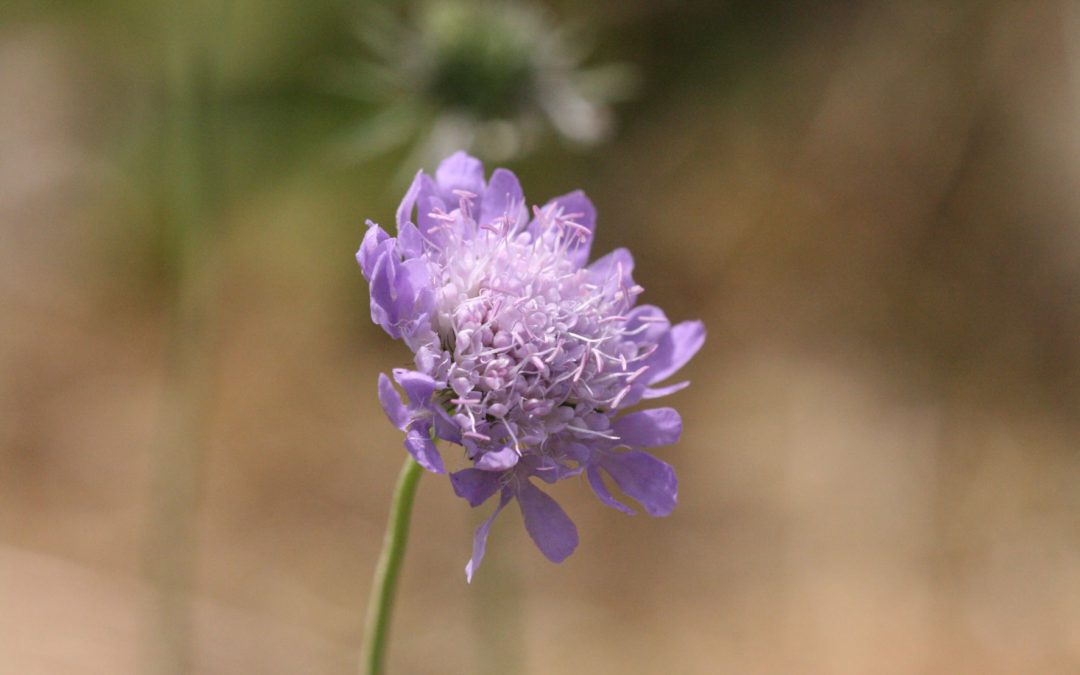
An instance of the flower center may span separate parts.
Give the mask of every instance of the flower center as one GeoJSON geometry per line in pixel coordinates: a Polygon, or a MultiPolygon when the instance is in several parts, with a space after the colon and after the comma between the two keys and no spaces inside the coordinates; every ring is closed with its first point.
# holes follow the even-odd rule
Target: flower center
{"type": "Polygon", "coordinates": [[[555,434],[583,437],[611,436],[609,414],[629,391],[632,383],[644,370],[635,364],[645,356],[627,335],[625,315],[640,287],[626,287],[622,268],[616,265],[605,278],[577,265],[568,253],[592,233],[573,222],[573,214],[537,211],[533,225],[526,227],[503,220],[478,226],[469,216],[471,195],[463,193],[460,208],[449,214],[432,214],[445,225],[430,233],[435,241],[427,253],[436,288],[436,328],[446,357],[437,376],[449,383],[443,399],[466,439],[482,451],[511,446],[520,453],[543,448],[555,434]]]}

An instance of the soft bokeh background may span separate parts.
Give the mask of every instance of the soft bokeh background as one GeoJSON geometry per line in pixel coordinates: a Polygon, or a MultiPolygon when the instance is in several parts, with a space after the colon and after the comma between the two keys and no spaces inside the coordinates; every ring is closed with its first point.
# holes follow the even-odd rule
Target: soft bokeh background
{"type": "MultiPolygon", "coordinates": [[[[941,2],[934,0],[799,3],[610,1],[546,4],[550,23],[574,28],[565,45],[586,46],[581,64],[617,64],[632,83],[603,103],[611,129],[588,140],[549,127],[528,143],[507,142],[512,123],[469,131],[520,174],[532,202],[582,186],[599,206],[598,253],[622,244],[634,250],[646,298],[676,319],[703,318],[710,340],[691,368],[693,387],[673,397],[686,422],[683,442],[660,453],[680,471],[680,506],[669,519],[629,518],[603,507],[573,480],[554,489],[582,532],[580,549],[560,567],[544,561],[512,512],[495,524],[486,565],[471,588],[463,581],[471,530],[488,510],[471,511],[442,478],[422,480],[390,654],[391,673],[1074,673],[1080,668],[1080,5],[1064,1],[941,2]]],[[[368,125],[386,105],[350,88],[366,77],[365,6],[346,2],[13,2],[0,12],[0,673],[354,673],[363,609],[402,448],[375,401],[375,377],[409,357],[368,320],[366,286],[352,257],[368,217],[387,224],[441,109],[430,108],[405,130],[368,125]]],[[[390,15],[407,24],[416,8],[389,6],[390,15]]]]}

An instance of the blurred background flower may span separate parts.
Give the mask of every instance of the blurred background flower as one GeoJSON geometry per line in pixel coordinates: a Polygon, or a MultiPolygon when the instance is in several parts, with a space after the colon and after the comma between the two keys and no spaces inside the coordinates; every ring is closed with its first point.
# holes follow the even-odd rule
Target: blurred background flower
{"type": "Polygon", "coordinates": [[[351,133],[342,151],[346,158],[365,159],[403,145],[411,149],[403,163],[410,176],[417,166],[428,166],[461,148],[498,162],[526,155],[549,136],[582,148],[609,138],[613,125],[612,103],[626,98],[634,87],[633,71],[626,63],[585,67],[589,49],[585,31],[560,24],[546,7],[534,3],[478,0],[429,0],[396,5],[373,3],[362,6],[356,32],[365,54],[336,70],[335,91],[376,105],[370,117],[351,133]]]}

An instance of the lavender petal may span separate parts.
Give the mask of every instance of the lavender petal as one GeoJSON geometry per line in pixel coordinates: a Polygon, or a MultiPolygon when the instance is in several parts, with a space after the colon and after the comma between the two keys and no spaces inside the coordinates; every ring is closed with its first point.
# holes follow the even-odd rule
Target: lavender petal
{"type": "Polygon", "coordinates": [[[659,348],[649,361],[651,370],[647,373],[650,383],[662,381],[682,368],[697,352],[703,345],[705,338],[705,329],[702,321],[687,321],[673,326],[665,338],[661,339],[659,348]]]}
{"type": "Polygon", "coordinates": [[[356,256],[358,262],[365,277],[370,280],[379,257],[387,252],[387,248],[382,244],[391,238],[379,225],[370,224],[366,232],[356,256]]]}
{"type": "Polygon", "coordinates": [[[475,507],[484,502],[498,491],[501,485],[500,474],[473,468],[469,468],[457,472],[451,473],[450,478],[452,486],[456,495],[467,500],[471,507],[475,507]]]}
{"type": "Polygon", "coordinates": [[[429,428],[413,428],[408,431],[404,443],[405,448],[422,467],[433,473],[446,473],[443,461],[429,433],[429,428]]]}
{"type": "Polygon", "coordinates": [[[436,381],[429,375],[416,371],[396,367],[393,371],[394,380],[404,389],[411,406],[418,407],[423,407],[429,404],[437,386],[436,381]]]}
{"type": "Polygon", "coordinates": [[[457,199],[453,192],[455,190],[463,190],[471,193],[476,196],[482,195],[484,191],[484,175],[482,162],[460,151],[443,160],[436,171],[435,177],[444,199],[456,205],[457,199]]]}
{"type": "Polygon", "coordinates": [[[402,231],[404,226],[408,223],[412,222],[412,213],[419,195],[421,187],[424,181],[424,175],[423,171],[418,171],[400,204],[396,213],[396,219],[399,235],[402,231]]]}
{"type": "Polygon", "coordinates": [[[556,501],[540,490],[526,478],[517,481],[516,494],[520,509],[524,519],[526,529],[536,545],[545,556],[553,562],[559,563],[571,554],[578,544],[578,534],[575,526],[556,501]]]}
{"type": "Polygon", "coordinates": [[[511,468],[517,464],[520,458],[519,454],[512,447],[505,447],[497,451],[491,451],[484,453],[476,463],[476,468],[490,472],[499,472],[507,470],[511,468]]]}
{"type": "Polygon", "coordinates": [[[636,448],[669,445],[677,442],[681,434],[682,425],[679,413],[674,408],[656,408],[629,413],[615,420],[611,429],[620,439],[620,443],[636,448]]]}
{"type": "Polygon", "coordinates": [[[553,206],[561,210],[564,216],[575,216],[571,219],[588,230],[588,236],[571,246],[568,255],[576,263],[577,267],[582,267],[588,259],[596,226],[596,210],[590,199],[580,190],[576,190],[551,200],[544,206],[545,210],[553,206]]]}
{"type": "Polygon", "coordinates": [[[594,492],[603,503],[609,506],[629,515],[634,515],[634,511],[613,497],[604,482],[601,474],[599,468],[595,466],[590,466],[586,473],[587,479],[594,492]]]}
{"type": "Polygon", "coordinates": [[[400,429],[404,429],[408,421],[408,411],[390,380],[391,379],[381,372],[378,379],[378,397],[383,409],[391,423],[396,427],[400,429]]]}
{"type": "Polygon", "coordinates": [[[512,493],[509,488],[504,488],[498,505],[491,515],[475,531],[472,550],[472,556],[466,566],[465,570],[468,583],[471,583],[473,577],[478,569],[486,550],[486,544],[490,528],[494,520],[512,498],[512,493]]]}
{"type": "Polygon", "coordinates": [[[478,222],[482,225],[492,224],[496,219],[505,219],[506,232],[519,227],[526,214],[524,194],[517,177],[510,171],[503,169],[496,169],[493,173],[485,191],[483,195],[478,222]]]}
{"type": "Polygon", "coordinates": [[[651,516],[665,516],[671,513],[677,503],[677,480],[673,467],[642,451],[633,450],[628,452],[610,453],[601,460],[600,464],[624,493],[639,502],[651,516]]]}

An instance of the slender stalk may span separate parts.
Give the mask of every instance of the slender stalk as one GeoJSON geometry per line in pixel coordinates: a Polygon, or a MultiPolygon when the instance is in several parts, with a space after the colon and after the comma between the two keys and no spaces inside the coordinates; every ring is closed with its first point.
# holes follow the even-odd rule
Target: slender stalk
{"type": "Polygon", "coordinates": [[[152,591],[147,594],[139,670],[156,675],[180,675],[193,669],[194,638],[191,597],[196,578],[198,535],[197,513],[204,486],[207,432],[214,399],[214,363],[220,323],[217,309],[221,269],[220,248],[226,192],[223,172],[227,130],[224,125],[218,51],[225,38],[227,1],[178,4],[162,15],[162,70],[164,105],[160,115],[159,144],[151,147],[152,157],[160,157],[161,204],[169,238],[169,271],[173,274],[168,340],[163,351],[163,391],[157,440],[149,450],[147,516],[143,538],[143,569],[152,591]]]}
{"type": "Polygon", "coordinates": [[[369,601],[362,650],[362,672],[366,675],[379,675],[383,670],[397,581],[407,542],[411,512],[422,468],[409,456],[401,470],[392,500],[390,513],[382,550],[375,574],[369,601]]]}

